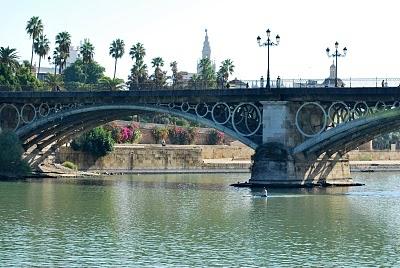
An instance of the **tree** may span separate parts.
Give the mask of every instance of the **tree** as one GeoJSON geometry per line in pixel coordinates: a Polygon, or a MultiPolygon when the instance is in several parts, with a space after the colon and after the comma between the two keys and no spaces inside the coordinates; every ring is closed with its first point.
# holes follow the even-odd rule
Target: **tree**
{"type": "Polygon", "coordinates": [[[164,60],[160,57],[156,57],[155,59],[154,57],[151,63],[152,63],[153,68],[155,68],[154,75],[154,81],[156,86],[162,86],[165,84],[166,78],[166,72],[163,72],[160,67],[164,66],[164,60]]]}
{"type": "Polygon", "coordinates": [[[64,76],[64,80],[66,83],[71,82],[76,82],[90,84],[96,84],[100,81],[98,80],[104,76],[105,68],[100,65],[95,61],[89,63],[85,63],[80,59],[79,59],[65,69],[63,74],[64,76]]]}
{"type": "Polygon", "coordinates": [[[106,90],[115,91],[122,89],[124,85],[124,80],[122,79],[116,78],[112,79],[109,77],[103,77],[99,80],[99,84],[106,90]]]}
{"type": "Polygon", "coordinates": [[[63,69],[66,65],[66,61],[69,56],[69,51],[71,43],[71,36],[68,32],[64,31],[56,35],[56,44],[58,45],[58,49],[57,50],[60,58],[59,73],[61,73],[63,69]]]}
{"type": "Polygon", "coordinates": [[[94,53],[94,48],[93,44],[90,43],[90,40],[85,38],[83,43],[81,47],[80,48],[80,52],[82,56],[82,59],[83,63],[90,63],[93,61],[94,53]]]}
{"type": "Polygon", "coordinates": [[[106,130],[102,127],[97,127],[77,138],[72,141],[71,146],[74,150],[78,150],[89,153],[95,157],[101,157],[106,155],[113,150],[113,145],[114,147],[115,142],[112,137],[111,132],[106,130]]]}
{"type": "Polygon", "coordinates": [[[26,64],[24,64],[18,68],[15,74],[15,77],[18,83],[18,89],[27,90],[31,91],[37,89],[42,86],[42,83],[37,79],[35,74],[32,71],[29,62],[26,64]]]}
{"type": "Polygon", "coordinates": [[[19,65],[18,60],[19,56],[17,54],[16,49],[8,47],[4,48],[5,47],[0,47],[0,63],[5,65],[6,67],[10,68],[11,71],[15,72],[19,65]]]}
{"type": "Polygon", "coordinates": [[[205,87],[211,87],[215,86],[215,81],[216,77],[215,76],[215,72],[212,65],[211,60],[208,58],[204,58],[200,60],[199,66],[200,70],[199,79],[202,83],[202,86],[205,87]]]}
{"type": "Polygon", "coordinates": [[[43,26],[42,22],[40,18],[36,16],[32,17],[32,19],[31,17],[27,23],[26,30],[28,34],[32,40],[32,51],[30,65],[32,66],[34,50],[34,42],[37,37],[43,33],[43,26]]]}
{"type": "Polygon", "coordinates": [[[225,84],[229,79],[229,75],[231,75],[234,71],[234,67],[233,62],[229,59],[227,59],[223,61],[222,60],[220,68],[217,75],[219,79],[220,80],[225,84]]]}
{"type": "Polygon", "coordinates": [[[50,88],[55,91],[59,90],[60,89],[64,86],[64,82],[61,75],[59,74],[48,74],[46,78],[45,82],[49,88],[50,88]]]}
{"type": "Polygon", "coordinates": [[[131,70],[131,73],[128,78],[128,83],[127,83],[130,89],[135,89],[139,88],[139,84],[143,84],[147,79],[147,66],[144,62],[144,57],[146,53],[143,44],[139,43],[133,45],[129,53],[131,57],[135,62],[131,70]]]}
{"type": "Polygon", "coordinates": [[[38,74],[40,73],[41,61],[42,58],[46,58],[45,57],[48,53],[50,49],[49,44],[50,43],[46,36],[46,35],[41,34],[41,35],[37,37],[34,41],[34,50],[37,55],[39,55],[39,59],[38,74]]]}
{"type": "Polygon", "coordinates": [[[111,55],[115,60],[114,70],[114,74],[113,78],[115,79],[116,72],[117,60],[123,56],[125,52],[125,46],[124,41],[120,39],[117,39],[112,42],[110,47],[109,50],[109,55],[111,55]]]}
{"type": "Polygon", "coordinates": [[[137,61],[141,61],[143,60],[145,55],[146,55],[146,52],[144,47],[143,44],[139,43],[138,43],[134,45],[133,45],[129,53],[132,59],[137,61]]]}
{"type": "Polygon", "coordinates": [[[13,132],[6,130],[0,133],[0,174],[13,177],[27,175],[30,173],[30,168],[26,161],[22,160],[22,155],[24,151],[20,142],[17,135],[13,132]]]}

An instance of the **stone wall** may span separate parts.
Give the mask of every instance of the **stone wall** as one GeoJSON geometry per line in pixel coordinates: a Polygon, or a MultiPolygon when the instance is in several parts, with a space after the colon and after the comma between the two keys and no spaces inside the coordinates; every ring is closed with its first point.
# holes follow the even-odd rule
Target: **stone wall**
{"type": "Polygon", "coordinates": [[[76,151],[74,151],[69,147],[61,147],[57,155],[57,161],[61,163],[68,161],[72,162],[78,165],[79,170],[104,171],[119,171],[124,172],[138,170],[156,171],[167,170],[191,170],[236,168],[248,170],[250,164],[232,165],[228,163],[224,163],[204,164],[203,159],[227,158],[234,159],[249,159],[254,151],[248,147],[240,146],[200,146],[194,145],[182,146],[170,145],[163,147],[160,145],[116,145],[113,152],[104,157],[94,159],[91,155],[76,151]]]}
{"type": "Polygon", "coordinates": [[[360,161],[389,160],[400,160],[400,152],[392,151],[352,151],[350,152],[349,153],[349,157],[350,161],[360,161]]]}

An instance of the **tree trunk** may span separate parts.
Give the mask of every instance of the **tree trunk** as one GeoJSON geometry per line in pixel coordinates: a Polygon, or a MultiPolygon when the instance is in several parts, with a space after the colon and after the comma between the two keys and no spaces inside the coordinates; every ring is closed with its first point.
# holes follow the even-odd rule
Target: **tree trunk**
{"type": "Polygon", "coordinates": [[[113,79],[115,80],[116,73],[117,59],[116,57],[115,59],[115,63],[114,70],[114,74],[113,79]]]}
{"type": "Polygon", "coordinates": [[[38,78],[40,72],[41,60],[41,56],[39,56],[39,62],[37,76],[36,77],[38,78]]]}
{"type": "Polygon", "coordinates": [[[32,45],[31,60],[30,64],[31,68],[31,73],[32,71],[32,65],[33,61],[34,47],[34,40],[32,36],[33,41],[32,39],[32,45]]]}

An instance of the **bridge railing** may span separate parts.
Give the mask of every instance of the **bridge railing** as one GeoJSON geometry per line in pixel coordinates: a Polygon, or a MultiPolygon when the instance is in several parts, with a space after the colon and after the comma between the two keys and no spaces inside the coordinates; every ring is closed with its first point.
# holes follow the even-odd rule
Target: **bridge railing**
{"type": "MultiPolygon", "coordinates": [[[[149,81],[142,83],[133,84],[129,86],[125,85],[119,88],[118,90],[142,90],[146,91],[167,90],[209,90],[232,89],[265,88],[267,85],[266,80],[241,80],[235,79],[228,82],[208,81],[183,81],[175,83],[171,82],[162,84],[158,84],[153,81],[149,81]]],[[[306,79],[298,78],[296,79],[275,79],[270,81],[270,88],[312,88],[335,87],[335,78],[321,79],[306,79]]],[[[347,78],[345,79],[338,79],[337,87],[352,88],[375,87],[400,87],[400,78],[347,78]]],[[[88,84],[70,83],[58,88],[52,88],[45,86],[35,89],[28,87],[16,88],[0,85],[0,91],[111,91],[113,89],[101,84],[88,84]]]]}

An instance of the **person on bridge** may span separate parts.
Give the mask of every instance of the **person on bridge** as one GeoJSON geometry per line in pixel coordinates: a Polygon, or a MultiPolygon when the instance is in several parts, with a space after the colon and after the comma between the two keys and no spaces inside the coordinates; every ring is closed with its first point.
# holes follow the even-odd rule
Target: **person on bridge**
{"type": "Polygon", "coordinates": [[[264,86],[264,80],[263,76],[261,76],[260,81],[260,87],[263,88],[264,86]]]}

